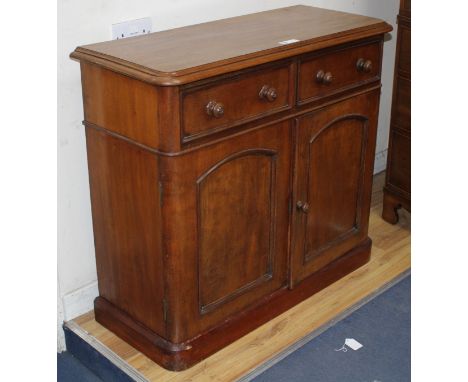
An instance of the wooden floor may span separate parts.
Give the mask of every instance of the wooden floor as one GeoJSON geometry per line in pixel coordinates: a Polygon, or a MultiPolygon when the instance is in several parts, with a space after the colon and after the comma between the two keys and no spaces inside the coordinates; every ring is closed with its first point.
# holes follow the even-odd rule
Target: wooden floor
{"type": "Polygon", "coordinates": [[[359,269],[235,342],[204,361],[183,372],[171,372],[163,369],[99,324],[94,319],[92,311],[68,323],[70,327],[81,332],[82,337],[100,349],[136,379],[162,382],[167,381],[235,381],[253,373],[264,365],[279,358],[302,342],[332,323],[338,318],[342,317],[378,291],[386,287],[410,269],[410,215],[404,211],[400,211],[400,222],[394,226],[387,223],[380,217],[382,205],[382,190],[384,182],[384,173],[374,176],[374,189],[371,210],[369,235],[373,241],[371,261],[359,269]]]}

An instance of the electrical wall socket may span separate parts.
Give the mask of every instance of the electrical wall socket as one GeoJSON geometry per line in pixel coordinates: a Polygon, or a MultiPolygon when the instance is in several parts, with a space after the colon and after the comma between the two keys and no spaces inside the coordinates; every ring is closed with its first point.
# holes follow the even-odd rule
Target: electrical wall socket
{"type": "Polygon", "coordinates": [[[151,18],[147,17],[145,18],[137,19],[119,23],[112,25],[112,39],[119,39],[131,37],[150,33],[152,28],[152,23],[151,18]]]}

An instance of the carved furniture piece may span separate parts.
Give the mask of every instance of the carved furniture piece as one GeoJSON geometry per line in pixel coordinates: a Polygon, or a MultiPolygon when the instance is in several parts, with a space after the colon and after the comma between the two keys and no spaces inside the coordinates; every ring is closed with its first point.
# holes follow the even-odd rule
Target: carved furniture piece
{"type": "Polygon", "coordinates": [[[179,371],[193,365],[367,262],[371,247],[368,224],[380,88],[383,35],[392,28],[382,20],[303,6],[296,6],[125,39],[79,47],[70,55],[81,63],[81,67],[89,172],[99,290],[95,305],[95,319],[165,368],[179,371]]]}
{"type": "Polygon", "coordinates": [[[384,189],[383,209],[382,216],[386,221],[394,224],[398,222],[398,209],[402,207],[409,211],[411,210],[411,9],[410,0],[401,0],[398,18],[398,26],[393,95],[392,108],[386,175],[386,183],[384,189]]]}

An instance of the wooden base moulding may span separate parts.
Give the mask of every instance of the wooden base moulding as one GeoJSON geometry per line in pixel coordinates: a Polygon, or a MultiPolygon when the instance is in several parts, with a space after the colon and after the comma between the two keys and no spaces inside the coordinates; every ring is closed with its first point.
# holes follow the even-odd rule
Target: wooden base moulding
{"type": "Polygon", "coordinates": [[[175,344],[168,341],[135,321],[129,316],[100,296],[95,299],[94,307],[96,321],[107,327],[124,340],[146,355],[151,359],[169,370],[177,371],[184,370],[197,363],[294,306],[349,273],[368,262],[370,258],[372,240],[368,239],[361,244],[306,279],[293,289],[284,288],[272,294],[250,309],[243,311],[220,325],[184,343],[175,344]]]}

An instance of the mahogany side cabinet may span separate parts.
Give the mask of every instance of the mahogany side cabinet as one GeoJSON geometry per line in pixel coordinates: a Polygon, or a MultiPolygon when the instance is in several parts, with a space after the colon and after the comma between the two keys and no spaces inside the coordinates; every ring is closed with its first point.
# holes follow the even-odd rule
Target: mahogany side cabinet
{"type": "Polygon", "coordinates": [[[80,62],[93,223],[99,291],[95,304],[95,319],[156,362],[169,370],[181,370],[191,366],[369,261],[371,245],[368,228],[379,99],[383,36],[393,28],[382,20],[305,6],[294,6],[130,38],[78,47],[70,56],[80,62]]]}

